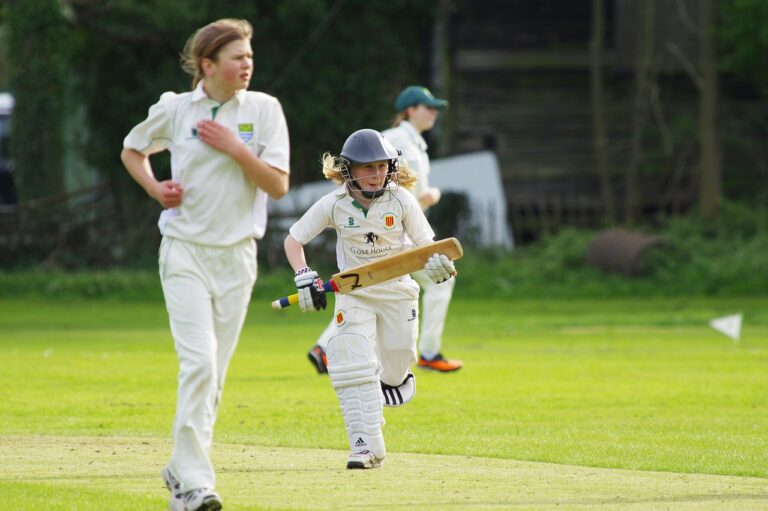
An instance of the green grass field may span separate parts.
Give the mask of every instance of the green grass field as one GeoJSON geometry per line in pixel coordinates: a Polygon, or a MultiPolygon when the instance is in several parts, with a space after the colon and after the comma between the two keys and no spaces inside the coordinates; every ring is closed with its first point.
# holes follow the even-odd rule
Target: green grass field
{"type": "MultiPolygon", "coordinates": [[[[325,314],[306,315],[296,310],[272,312],[267,301],[254,302],[228,377],[213,453],[226,510],[299,509],[703,509],[768,509],[768,298],[644,299],[630,300],[509,301],[454,300],[445,338],[446,354],[464,359],[467,367],[452,375],[417,372],[417,398],[406,407],[385,411],[388,458],[381,470],[345,471],[346,439],[336,399],[327,378],[314,374],[304,355],[329,317],[325,314]],[[735,342],[707,327],[709,319],[734,312],[744,312],[742,340],[735,342]]],[[[165,509],[167,495],[158,474],[169,454],[177,367],[162,302],[13,299],[0,303],[0,510],[106,510],[165,509]]]]}

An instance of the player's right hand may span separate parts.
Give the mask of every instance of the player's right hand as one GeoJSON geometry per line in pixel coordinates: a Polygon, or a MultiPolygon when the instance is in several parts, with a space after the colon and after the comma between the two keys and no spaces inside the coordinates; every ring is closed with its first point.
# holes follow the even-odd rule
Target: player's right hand
{"type": "Polygon", "coordinates": [[[323,286],[323,282],[315,271],[308,267],[304,267],[295,273],[295,282],[298,292],[300,309],[304,312],[312,312],[327,308],[327,298],[323,286]]]}
{"type": "Polygon", "coordinates": [[[446,281],[453,277],[457,274],[454,264],[446,255],[436,253],[428,258],[424,268],[428,276],[434,283],[438,284],[446,281]]]}
{"type": "Polygon", "coordinates": [[[152,190],[151,196],[161,204],[165,209],[179,206],[181,203],[183,195],[183,188],[180,184],[172,180],[165,180],[157,183],[157,184],[152,190]]]}

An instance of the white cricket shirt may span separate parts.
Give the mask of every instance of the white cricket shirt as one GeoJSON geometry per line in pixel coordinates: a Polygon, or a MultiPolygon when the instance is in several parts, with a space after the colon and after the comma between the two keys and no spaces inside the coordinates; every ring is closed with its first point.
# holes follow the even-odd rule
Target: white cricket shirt
{"type": "Polygon", "coordinates": [[[164,93],[156,104],[149,108],[148,118],[133,128],[124,141],[124,146],[149,155],[168,149],[171,154],[172,179],[181,184],[184,190],[181,206],[162,211],[158,224],[162,234],[200,244],[215,246],[229,246],[248,238],[262,238],[266,227],[268,195],[249,180],[233,158],[197,139],[196,125],[200,120],[211,119],[231,129],[255,155],[269,165],[289,173],[289,142],[287,125],[280,103],[276,98],[260,92],[242,90],[222,105],[206,96],[202,80],[194,91],[178,94],[171,92],[164,93]]]}
{"type": "Polygon", "coordinates": [[[337,233],[337,263],[340,271],[373,261],[373,260],[432,242],[434,237],[434,233],[414,196],[408,191],[394,184],[366,210],[351,197],[345,185],[319,199],[289,230],[291,236],[298,242],[305,246],[326,228],[334,228],[337,233]]]}
{"type": "Polygon", "coordinates": [[[430,170],[430,163],[427,151],[428,147],[425,140],[415,127],[405,119],[396,127],[388,129],[382,132],[382,135],[391,142],[394,147],[402,152],[402,155],[406,160],[410,169],[416,174],[417,178],[416,186],[412,192],[418,199],[429,186],[428,182],[430,170]]]}

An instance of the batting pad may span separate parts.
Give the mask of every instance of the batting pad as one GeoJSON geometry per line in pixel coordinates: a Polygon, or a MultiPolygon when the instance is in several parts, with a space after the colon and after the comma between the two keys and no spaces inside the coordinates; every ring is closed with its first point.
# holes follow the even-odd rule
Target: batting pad
{"type": "Polygon", "coordinates": [[[382,430],[383,414],[383,404],[379,376],[380,370],[373,348],[364,336],[353,334],[342,334],[332,338],[327,346],[328,370],[331,381],[339,400],[352,452],[364,450],[370,451],[380,460],[384,458],[386,453],[382,430]]]}

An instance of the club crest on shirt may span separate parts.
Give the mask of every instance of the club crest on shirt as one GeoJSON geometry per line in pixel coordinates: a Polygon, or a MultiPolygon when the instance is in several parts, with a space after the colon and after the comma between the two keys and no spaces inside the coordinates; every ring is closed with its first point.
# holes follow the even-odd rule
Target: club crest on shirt
{"type": "Polygon", "coordinates": [[[335,319],[336,326],[339,327],[345,324],[346,320],[345,315],[345,311],[340,309],[336,312],[335,319]]]}
{"type": "Polygon", "coordinates": [[[396,216],[394,213],[388,212],[383,215],[382,218],[384,222],[384,226],[386,230],[393,230],[396,224],[396,216]]]}
{"type": "Polygon", "coordinates": [[[241,140],[245,143],[247,143],[253,138],[254,132],[253,123],[246,123],[244,124],[238,124],[238,134],[241,140]]]}

